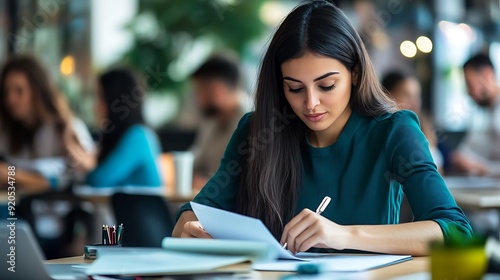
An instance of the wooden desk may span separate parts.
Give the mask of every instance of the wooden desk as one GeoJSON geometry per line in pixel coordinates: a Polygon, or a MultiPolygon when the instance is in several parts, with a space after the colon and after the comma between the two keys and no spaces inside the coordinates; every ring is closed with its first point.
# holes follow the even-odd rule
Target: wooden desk
{"type": "MultiPolygon", "coordinates": [[[[403,276],[415,273],[430,271],[429,262],[429,257],[416,257],[412,260],[390,266],[368,271],[362,273],[363,279],[389,279],[395,277],[403,276]]],[[[85,260],[82,255],[77,257],[73,257],[46,261],[46,263],[59,264],[72,264],[91,263],[91,260],[85,260]]],[[[252,271],[252,279],[278,279],[282,276],[290,273],[280,272],[268,272],[252,271]]],[[[249,263],[244,263],[217,269],[223,271],[228,270],[249,270],[249,263]]]]}

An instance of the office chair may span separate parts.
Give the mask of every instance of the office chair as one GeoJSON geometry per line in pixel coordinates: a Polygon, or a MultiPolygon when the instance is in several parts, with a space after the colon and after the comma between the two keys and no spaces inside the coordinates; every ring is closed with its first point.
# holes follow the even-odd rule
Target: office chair
{"type": "Polygon", "coordinates": [[[166,200],[162,196],[120,193],[116,193],[110,198],[115,215],[117,223],[123,223],[124,227],[124,233],[122,242],[122,246],[129,247],[161,247],[162,238],[171,236],[175,224],[166,200]]]}

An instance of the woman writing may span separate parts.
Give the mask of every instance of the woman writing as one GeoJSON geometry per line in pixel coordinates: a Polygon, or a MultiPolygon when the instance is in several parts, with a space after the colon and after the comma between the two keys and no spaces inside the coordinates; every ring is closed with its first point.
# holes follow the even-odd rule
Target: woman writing
{"type": "MultiPolygon", "coordinates": [[[[472,233],[469,222],[450,194],[431,157],[426,139],[421,131],[415,114],[409,111],[397,111],[395,103],[384,92],[378,81],[362,41],[344,14],[329,1],[309,1],[294,9],[284,20],[272,39],[262,63],[257,87],[255,111],[243,117],[227,148],[219,169],[193,201],[261,219],[282,244],[286,243],[292,252],[305,251],[312,248],[352,249],[384,253],[422,255],[426,254],[429,241],[448,239],[451,227],[457,227],[468,236],[472,233]],[[400,203],[406,193],[415,216],[414,223],[398,224],[400,203]],[[327,194],[332,200],[322,216],[312,212],[327,194]]],[[[181,209],[181,214],[172,235],[178,237],[210,237],[203,229],[187,203],[181,209]]]]}

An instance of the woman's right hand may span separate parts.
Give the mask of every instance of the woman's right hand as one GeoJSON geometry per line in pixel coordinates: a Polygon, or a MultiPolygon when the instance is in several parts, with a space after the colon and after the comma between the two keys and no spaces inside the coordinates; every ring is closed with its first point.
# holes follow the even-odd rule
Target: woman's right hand
{"type": "Polygon", "coordinates": [[[212,238],[203,228],[197,218],[193,211],[186,211],[181,214],[174,228],[172,235],[173,237],[188,238],[212,238]]]}
{"type": "Polygon", "coordinates": [[[70,165],[78,170],[85,172],[88,172],[96,168],[97,162],[96,156],[92,153],[86,152],[79,144],[75,143],[68,143],[66,147],[68,154],[68,158],[70,161],[70,165]]]}
{"type": "Polygon", "coordinates": [[[208,238],[212,239],[212,237],[204,230],[199,221],[189,221],[184,224],[182,233],[181,233],[180,237],[183,238],[208,238]]]}

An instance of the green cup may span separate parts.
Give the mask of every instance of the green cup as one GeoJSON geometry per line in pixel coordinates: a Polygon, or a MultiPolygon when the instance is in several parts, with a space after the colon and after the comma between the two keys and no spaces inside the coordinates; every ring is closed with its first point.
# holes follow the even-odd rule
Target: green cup
{"type": "Polygon", "coordinates": [[[484,245],[480,245],[476,244],[467,246],[455,246],[435,243],[431,245],[431,269],[432,279],[439,280],[481,279],[486,270],[487,264],[487,257],[485,251],[484,245]]]}

